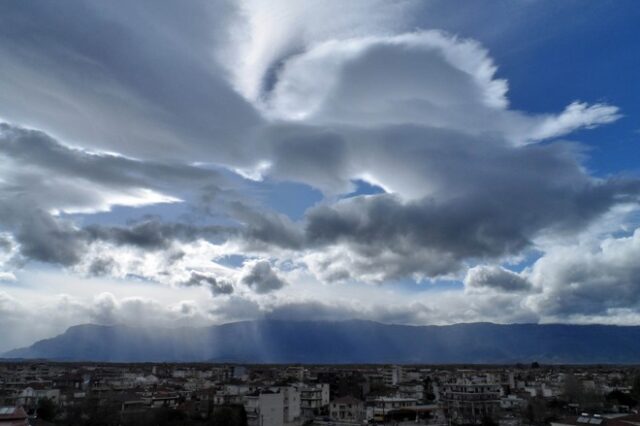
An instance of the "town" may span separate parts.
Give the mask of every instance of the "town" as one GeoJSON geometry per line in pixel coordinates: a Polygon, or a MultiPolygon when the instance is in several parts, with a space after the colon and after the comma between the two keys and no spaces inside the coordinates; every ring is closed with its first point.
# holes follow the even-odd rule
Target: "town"
{"type": "Polygon", "coordinates": [[[68,425],[123,426],[134,425],[297,426],[301,425],[348,426],[371,424],[389,425],[576,426],[639,426],[640,368],[627,366],[549,366],[536,363],[501,366],[333,365],[164,364],[160,363],[127,364],[34,362],[5,362],[0,364],[0,425],[68,425]]]}

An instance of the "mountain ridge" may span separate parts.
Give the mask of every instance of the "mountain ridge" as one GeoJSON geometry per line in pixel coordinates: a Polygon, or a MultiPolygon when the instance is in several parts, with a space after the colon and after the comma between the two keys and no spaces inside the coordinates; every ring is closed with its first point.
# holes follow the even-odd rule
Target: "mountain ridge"
{"type": "Polygon", "coordinates": [[[325,321],[293,321],[270,319],[255,321],[244,321],[211,326],[174,328],[84,324],[69,327],[63,334],[36,342],[30,346],[9,351],[2,355],[6,358],[41,359],[73,361],[140,362],[232,362],[255,363],[407,363],[441,364],[458,363],[495,364],[538,361],[553,364],[566,363],[579,364],[596,363],[625,364],[640,363],[640,326],[595,324],[591,325],[518,323],[514,324],[499,324],[483,322],[446,325],[412,325],[386,324],[365,320],[325,321]]]}

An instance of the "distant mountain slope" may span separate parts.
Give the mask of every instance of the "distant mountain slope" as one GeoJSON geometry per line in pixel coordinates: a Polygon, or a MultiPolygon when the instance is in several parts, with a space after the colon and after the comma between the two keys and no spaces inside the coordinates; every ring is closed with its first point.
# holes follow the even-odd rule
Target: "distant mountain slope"
{"type": "Polygon", "coordinates": [[[177,329],[87,325],[73,326],[61,335],[40,341],[27,348],[13,350],[3,355],[8,358],[41,358],[53,360],[130,361],[223,361],[253,363],[505,363],[538,361],[548,363],[640,363],[640,326],[507,324],[475,323],[444,326],[411,326],[382,324],[374,322],[353,320],[340,322],[310,322],[267,321],[241,322],[201,328],[183,328],[177,329]]]}

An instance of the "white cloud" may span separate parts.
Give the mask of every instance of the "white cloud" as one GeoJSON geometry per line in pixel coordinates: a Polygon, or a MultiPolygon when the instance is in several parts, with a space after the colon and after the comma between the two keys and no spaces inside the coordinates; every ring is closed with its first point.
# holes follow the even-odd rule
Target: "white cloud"
{"type": "Polygon", "coordinates": [[[410,12],[416,9],[417,2],[404,0],[392,3],[378,0],[366,1],[313,0],[302,3],[278,0],[241,0],[239,4],[238,14],[230,23],[231,35],[226,46],[221,49],[220,62],[227,65],[236,89],[253,103],[260,105],[262,98],[270,89],[270,85],[283,62],[290,56],[304,50],[310,45],[332,39],[391,32],[403,27],[411,20],[410,12]]]}
{"type": "Polygon", "coordinates": [[[581,128],[591,129],[600,125],[611,123],[622,117],[619,108],[615,106],[601,103],[597,103],[592,105],[582,102],[575,101],[568,105],[563,112],[558,115],[546,117],[542,119],[531,132],[529,138],[532,140],[541,140],[561,136],[572,132],[581,128]]]}
{"type": "Polygon", "coordinates": [[[590,315],[601,316],[618,311],[630,310],[637,313],[640,308],[640,266],[637,261],[640,251],[640,229],[636,229],[632,235],[624,237],[607,237],[602,240],[595,240],[577,245],[559,246],[549,249],[533,266],[529,275],[530,282],[542,289],[542,293],[531,298],[529,305],[542,314],[558,318],[566,318],[576,315],[590,315]]]}

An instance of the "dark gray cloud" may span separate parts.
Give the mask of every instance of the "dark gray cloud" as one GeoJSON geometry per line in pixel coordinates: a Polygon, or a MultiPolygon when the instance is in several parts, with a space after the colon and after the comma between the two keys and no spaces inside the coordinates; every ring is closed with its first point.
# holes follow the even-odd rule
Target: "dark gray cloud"
{"type": "Polygon", "coordinates": [[[328,303],[319,301],[299,301],[295,302],[285,302],[265,309],[264,317],[270,319],[293,321],[313,320],[318,321],[340,321],[354,319],[371,320],[395,324],[421,324],[436,312],[433,309],[421,303],[414,303],[401,306],[392,304],[367,306],[365,310],[361,307],[345,304],[328,303]]]}
{"type": "Polygon", "coordinates": [[[216,296],[224,294],[232,294],[234,291],[234,287],[232,283],[225,279],[196,272],[192,272],[188,280],[183,282],[182,285],[187,286],[206,286],[210,291],[213,296],[216,296]]]}
{"type": "MultiPolygon", "coordinates": [[[[541,233],[550,232],[562,235],[571,235],[581,230],[619,203],[637,202],[640,191],[640,182],[634,179],[615,178],[596,180],[587,174],[581,164],[582,154],[576,145],[558,143],[547,145],[516,146],[488,137],[484,139],[471,138],[450,132],[412,126],[403,126],[368,134],[368,158],[363,157],[358,161],[367,162],[390,182],[396,179],[406,181],[409,192],[426,194],[418,199],[403,199],[402,193],[358,197],[316,207],[307,212],[304,228],[307,246],[318,249],[341,244],[362,259],[367,259],[362,268],[388,268],[387,278],[395,278],[417,273],[435,276],[455,271],[467,260],[499,259],[504,256],[516,254],[530,246],[541,233]]],[[[309,161],[315,155],[309,151],[309,161]]]]}
{"type": "MultiPolygon", "coordinates": [[[[159,192],[184,193],[183,186],[188,186],[191,191],[197,191],[200,186],[209,193],[218,185],[226,186],[226,182],[218,171],[176,163],[164,163],[134,160],[115,155],[85,151],[64,146],[43,132],[0,123],[0,157],[6,165],[0,172],[0,226],[13,234],[23,259],[72,266],[81,261],[92,242],[106,242],[119,246],[131,246],[148,250],[165,250],[174,242],[192,241],[201,238],[220,239],[235,232],[232,228],[213,225],[197,226],[191,223],[165,222],[161,217],[145,217],[122,226],[99,224],[79,226],[69,216],[56,214],[61,211],[89,211],[110,209],[114,205],[135,205],[160,202],[174,199],[159,192]]],[[[94,273],[106,273],[112,265],[98,262],[88,269],[94,273]]]]}
{"type": "Polygon", "coordinates": [[[112,258],[107,256],[94,259],[89,266],[88,271],[89,275],[96,276],[101,276],[110,274],[116,267],[116,261],[112,258]]]}
{"type": "Polygon", "coordinates": [[[278,290],[285,286],[286,282],[281,278],[278,275],[272,268],[268,261],[257,261],[251,265],[248,273],[243,276],[242,281],[245,285],[249,286],[252,290],[259,294],[263,294],[278,290]]]}
{"type": "Polygon", "coordinates": [[[198,239],[217,240],[233,235],[233,228],[221,226],[200,226],[184,223],[168,222],[159,217],[147,217],[126,226],[116,226],[90,225],[83,228],[82,232],[87,241],[104,241],[112,243],[118,246],[126,245],[151,250],[159,250],[168,248],[173,242],[190,242],[198,239]]]}
{"type": "Polygon", "coordinates": [[[69,266],[80,261],[84,248],[80,231],[69,221],[57,218],[46,212],[39,209],[37,205],[19,200],[9,200],[0,203],[0,226],[9,229],[19,247],[20,256],[26,259],[69,266]]]}
{"type": "Polygon", "coordinates": [[[304,245],[304,236],[300,226],[292,222],[287,216],[248,205],[241,202],[237,201],[230,204],[230,215],[243,226],[241,232],[241,239],[243,244],[250,250],[268,250],[273,247],[280,247],[293,250],[301,249],[304,245]]]}
{"type": "Polygon", "coordinates": [[[464,283],[468,290],[477,290],[490,289],[506,293],[517,292],[530,292],[532,289],[532,284],[524,277],[516,273],[497,266],[478,266],[468,270],[464,283]]]}
{"type": "Polygon", "coordinates": [[[90,152],[65,146],[44,132],[12,125],[0,122],[0,155],[10,158],[13,163],[40,169],[55,176],[69,176],[106,185],[112,185],[120,187],[153,185],[159,188],[200,181],[209,183],[220,183],[224,180],[217,171],[177,163],[142,161],[111,154],[90,152]]]}

